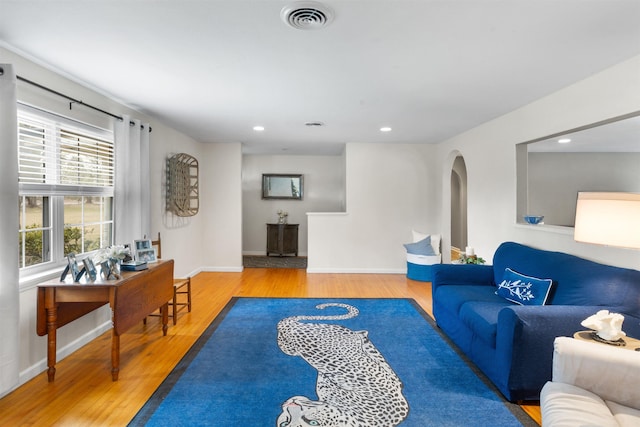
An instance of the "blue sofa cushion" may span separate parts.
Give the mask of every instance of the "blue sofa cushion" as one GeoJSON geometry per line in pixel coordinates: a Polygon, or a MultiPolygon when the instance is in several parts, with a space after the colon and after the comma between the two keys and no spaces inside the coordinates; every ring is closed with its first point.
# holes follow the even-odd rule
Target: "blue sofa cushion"
{"type": "Polygon", "coordinates": [[[492,348],[496,349],[496,338],[499,312],[506,306],[511,306],[513,304],[499,297],[499,301],[484,302],[474,301],[470,301],[465,303],[461,306],[459,315],[461,320],[468,328],[472,330],[475,336],[479,338],[492,348]]]}
{"type": "Polygon", "coordinates": [[[452,314],[458,317],[462,305],[470,301],[497,302],[506,301],[495,294],[495,287],[491,286],[478,286],[456,285],[439,287],[432,296],[438,300],[440,305],[452,314]]]}
{"type": "Polygon", "coordinates": [[[503,276],[503,280],[498,284],[496,294],[504,298],[509,301],[522,305],[545,305],[553,283],[552,279],[541,279],[521,274],[509,268],[506,268],[503,276]]]}
{"type": "Polygon", "coordinates": [[[418,255],[430,256],[437,255],[434,250],[431,244],[431,236],[427,236],[427,237],[417,242],[404,244],[404,246],[408,253],[418,255]]]}

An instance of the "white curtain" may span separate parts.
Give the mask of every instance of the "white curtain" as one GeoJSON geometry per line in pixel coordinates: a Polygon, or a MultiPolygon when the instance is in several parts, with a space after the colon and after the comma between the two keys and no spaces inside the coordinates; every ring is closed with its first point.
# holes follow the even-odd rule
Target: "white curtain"
{"type": "Polygon", "coordinates": [[[2,154],[0,158],[0,323],[0,381],[0,397],[6,394],[18,385],[19,376],[19,257],[17,244],[18,230],[18,188],[16,76],[12,65],[6,64],[0,64],[0,146],[2,154]]]}
{"type": "Polygon", "coordinates": [[[115,154],[116,160],[115,183],[115,235],[114,244],[132,243],[135,239],[150,238],[150,204],[149,139],[149,124],[144,124],[125,115],[122,121],[116,122],[115,133],[115,154]]]}

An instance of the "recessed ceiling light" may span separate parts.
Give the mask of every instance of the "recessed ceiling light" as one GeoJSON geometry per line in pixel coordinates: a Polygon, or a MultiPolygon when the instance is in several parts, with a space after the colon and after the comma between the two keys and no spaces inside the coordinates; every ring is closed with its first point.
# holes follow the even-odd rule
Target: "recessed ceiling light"
{"type": "Polygon", "coordinates": [[[569,138],[561,138],[563,139],[559,139],[557,142],[562,144],[571,142],[571,139],[569,138]]]}
{"type": "Polygon", "coordinates": [[[393,129],[390,127],[381,127],[380,130],[382,132],[389,132],[393,129]]]}
{"type": "Polygon", "coordinates": [[[253,129],[255,131],[263,131],[266,129],[262,126],[254,126],[253,129]]]}

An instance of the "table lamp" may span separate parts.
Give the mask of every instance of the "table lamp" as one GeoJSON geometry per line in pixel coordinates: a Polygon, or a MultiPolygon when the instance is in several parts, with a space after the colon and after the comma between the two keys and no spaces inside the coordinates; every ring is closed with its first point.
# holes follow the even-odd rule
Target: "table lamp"
{"type": "Polygon", "coordinates": [[[619,247],[640,249],[640,193],[609,192],[579,192],[577,201],[575,222],[574,241],[619,247]]]}
{"type": "MultiPolygon", "coordinates": [[[[574,241],[628,248],[640,249],[640,194],[634,193],[612,192],[579,192],[577,201],[574,236],[574,241]]],[[[581,324],[596,331],[591,335],[595,340],[611,343],[621,342],[624,346],[622,327],[623,316],[603,310],[584,320],[581,324]]]]}

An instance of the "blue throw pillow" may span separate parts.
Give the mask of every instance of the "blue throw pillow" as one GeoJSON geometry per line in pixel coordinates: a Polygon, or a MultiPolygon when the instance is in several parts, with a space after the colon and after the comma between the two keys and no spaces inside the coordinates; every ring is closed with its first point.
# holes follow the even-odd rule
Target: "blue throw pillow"
{"type": "Polygon", "coordinates": [[[552,284],[552,279],[541,279],[523,275],[506,267],[502,282],[498,284],[498,288],[496,294],[512,302],[522,305],[544,305],[549,295],[552,284]]]}
{"type": "Polygon", "coordinates": [[[431,236],[427,236],[427,237],[419,241],[414,243],[404,244],[404,246],[408,253],[418,255],[432,256],[436,255],[435,251],[431,245],[431,236]]]}

